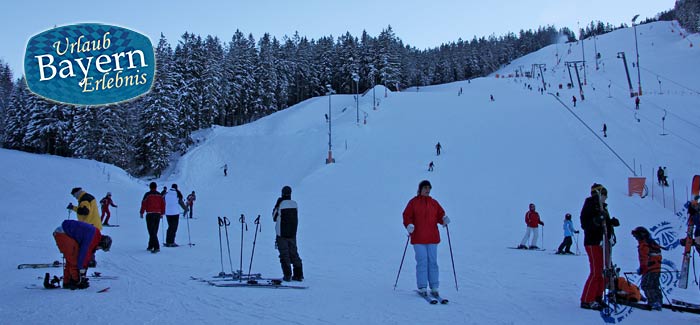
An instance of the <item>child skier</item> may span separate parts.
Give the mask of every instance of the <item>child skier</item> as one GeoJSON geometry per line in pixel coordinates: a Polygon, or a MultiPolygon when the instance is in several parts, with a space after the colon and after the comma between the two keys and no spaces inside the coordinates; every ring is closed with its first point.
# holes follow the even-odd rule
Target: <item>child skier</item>
{"type": "Polygon", "coordinates": [[[564,233],[564,237],[563,241],[558,248],[556,254],[567,254],[574,255],[570,250],[572,243],[572,235],[580,232],[574,229],[572,220],[572,216],[570,213],[566,213],[564,222],[563,227],[564,233]]]}
{"type": "Polygon", "coordinates": [[[661,253],[661,248],[655,240],[651,238],[649,231],[645,228],[640,226],[633,230],[632,234],[638,242],[638,248],[640,267],[636,273],[642,275],[642,279],[641,286],[644,291],[651,309],[660,311],[662,308],[662,294],[659,280],[660,276],[662,256],[661,253]]]}

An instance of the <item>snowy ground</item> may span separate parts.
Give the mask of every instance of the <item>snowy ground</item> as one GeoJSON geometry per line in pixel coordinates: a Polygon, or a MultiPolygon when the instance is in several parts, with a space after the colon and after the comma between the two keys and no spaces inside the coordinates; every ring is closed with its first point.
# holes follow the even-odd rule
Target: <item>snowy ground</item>
{"type": "MultiPolygon", "coordinates": [[[[682,232],[681,205],[686,201],[692,176],[699,173],[700,97],[697,88],[700,63],[698,34],[684,39],[670,22],[638,26],[644,93],[640,111],[634,112],[621,61],[614,56],[624,50],[631,65],[635,47],[631,28],[598,37],[596,46],[602,57],[600,71],[589,62],[585,100],[572,110],[585,124],[571,114],[571,99],[579,90],[557,90],[556,84],[569,82],[563,61],[580,60],[580,44],[557,44],[517,60],[498,73],[506,76],[521,65],[527,70],[535,63],[546,63],[550,94],[537,93],[538,80],[490,77],[385,95],[384,88],[378,88],[379,108],[372,111],[372,91],[359,100],[361,124],[357,126],[354,97],[339,95],[331,97],[335,164],[325,166],[328,138],[324,114],[328,112],[328,97],[314,98],[251,124],[234,128],[218,127],[197,133],[201,143],[173,165],[158,187],[177,182],[184,193],[197,191],[196,218],[189,223],[193,247],[188,247],[187,222],[181,220],[176,242],[185,246],[163,249],[156,256],[146,251],[147,231],[137,213],[147,182],[132,178],[117,168],[97,162],[0,150],[2,194],[0,220],[3,272],[7,281],[1,293],[0,318],[7,323],[122,323],[383,324],[591,324],[603,322],[600,313],[579,309],[579,297],[588,272],[587,256],[552,256],[563,235],[561,229],[564,213],[573,213],[577,229],[580,209],[593,181],[608,187],[610,212],[621,220],[613,259],[625,272],[637,269],[636,244],[629,231],[639,225],[651,227],[668,221],[667,231],[682,232]],[[98,271],[120,279],[96,281],[85,291],[24,289],[47,270],[16,270],[16,264],[60,260],[51,232],[68,216],[64,206],[73,201],[69,191],[79,185],[100,199],[109,190],[118,206],[111,219],[122,227],[104,229],[114,240],[113,251],[97,253],[98,271]],[[233,220],[229,233],[233,268],[238,270],[241,232],[240,214],[247,216],[249,230],[244,233],[243,270],[248,269],[256,216],[261,214],[262,230],[258,235],[253,270],[277,278],[280,274],[270,213],[283,185],[290,185],[300,208],[299,248],[304,262],[307,290],[272,290],[212,287],[189,279],[190,275],[209,276],[221,271],[217,215],[233,220]],[[459,290],[455,287],[445,229],[439,249],[442,294],[451,300],[449,306],[432,306],[415,296],[413,251],[409,248],[397,288],[393,288],[406,238],[400,214],[423,178],[433,183],[433,194],[451,218],[450,235],[459,290]],[[517,245],[525,230],[523,219],[529,202],[535,203],[545,224],[543,242],[547,252],[509,250],[505,247],[517,245]],[[656,178],[651,169],[666,165],[676,190],[654,188],[654,198],[627,197],[627,177],[633,176],[627,165],[648,178],[650,189],[656,178]],[[440,141],[444,152],[436,158],[433,145],[440,141]],[[664,108],[666,136],[660,136],[664,108]],[[602,123],[608,125],[608,137],[602,139],[602,123]],[[223,177],[222,165],[229,165],[229,177],[223,177]],[[436,164],[434,173],[426,170],[430,160],[436,164]],[[105,287],[112,287],[108,293],[95,293],[105,287]],[[364,111],[368,116],[367,124],[361,123],[364,111]]],[[[626,309],[618,314],[616,321],[632,324],[697,324],[698,315],[626,309]]],[[[700,303],[700,293],[693,279],[687,291],[668,286],[669,295],[700,303]]],[[[674,248],[663,255],[680,268],[681,248],[674,248]]],[[[585,40],[586,59],[593,58],[593,40],[585,40]]],[[[224,270],[231,271],[224,239],[224,270]]]]}

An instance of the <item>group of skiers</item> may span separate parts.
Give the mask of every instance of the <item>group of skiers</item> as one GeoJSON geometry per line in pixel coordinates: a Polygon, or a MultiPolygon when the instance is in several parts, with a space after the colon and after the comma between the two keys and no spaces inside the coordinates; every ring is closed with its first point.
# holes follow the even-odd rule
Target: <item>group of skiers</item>
{"type": "Polygon", "coordinates": [[[194,190],[187,198],[187,203],[185,203],[183,195],[179,190],[177,184],[172,184],[170,189],[165,188],[160,192],[157,191],[157,184],[152,181],[149,185],[150,191],[144,194],[141,204],[140,213],[140,217],[144,219],[144,212],[146,215],[146,223],[149,236],[149,240],[147,250],[152,253],[156,253],[160,252],[160,244],[157,235],[161,219],[165,216],[168,223],[168,227],[164,244],[165,247],[178,247],[179,245],[175,243],[175,239],[179,223],[180,214],[187,218],[192,218],[192,212],[196,195],[194,190]],[[189,211],[189,217],[187,216],[189,211]]]}
{"type": "Polygon", "coordinates": [[[668,175],[666,167],[663,167],[663,169],[660,165],[657,171],[657,181],[660,186],[669,186],[668,183],[668,175]]]}

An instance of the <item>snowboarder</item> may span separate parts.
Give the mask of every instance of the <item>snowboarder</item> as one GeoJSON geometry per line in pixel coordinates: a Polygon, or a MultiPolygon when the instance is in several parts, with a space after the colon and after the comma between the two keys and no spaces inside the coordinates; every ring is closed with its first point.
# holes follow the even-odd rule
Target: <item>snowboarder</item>
{"type": "Polygon", "coordinates": [[[649,231],[644,227],[640,226],[632,230],[632,235],[638,242],[638,250],[640,267],[636,272],[642,276],[641,286],[644,291],[651,309],[660,311],[662,308],[662,294],[659,280],[660,276],[662,258],[661,247],[655,240],[651,238],[649,231]]]}
{"type": "Polygon", "coordinates": [[[577,107],[576,106],[577,99],[575,95],[573,97],[572,95],[573,107],[577,107]]]}
{"type": "Polygon", "coordinates": [[[536,212],[534,203],[529,203],[529,209],[525,215],[526,228],[526,232],[518,248],[521,249],[540,249],[537,245],[538,235],[538,229],[539,225],[545,226],[544,224],[540,219],[538,212],[536,212]],[[533,235],[532,240],[530,246],[525,246],[531,234],[533,235]]]}
{"type": "Polygon", "coordinates": [[[165,202],[163,197],[157,190],[157,184],[154,182],[150,182],[149,187],[150,191],[145,194],[142,200],[140,211],[140,216],[142,219],[145,211],[146,215],[146,222],[149,235],[149,241],[147,250],[153,253],[156,253],[160,251],[160,247],[158,239],[158,230],[160,221],[165,212],[165,202]]]}
{"type": "Polygon", "coordinates": [[[657,180],[659,185],[662,186],[663,186],[664,180],[664,171],[660,165],[657,171],[657,180]]]}
{"type": "Polygon", "coordinates": [[[187,202],[189,213],[189,218],[193,218],[193,206],[194,202],[196,199],[195,191],[193,189],[192,193],[187,196],[187,202]]]}
{"type": "Polygon", "coordinates": [[[105,226],[109,226],[109,221],[111,214],[109,208],[109,206],[115,207],[115,208],[119,207],[112,201],[111,195],[112,197],[111,192],[107,192],[106,196],[100,200],[101,210],[102,211],[101,216],[101,220],[103,225],[105,226]]]}
{"type": "Polygon", "coordinates": [[[226,163],[224,166],[222,166],[224,174],[224,176],[227,176],[227,171],[228,167],[226,163]]]}
{"type": "Polygon", "coordinates": [[[91,224],[101,231],[102,229],[102,223],[98,213],[97,203],[94,196],[86,192],[81,187],[76,187],[71,190],[71,195],[75,197],[78,201],[78,206],[75,206],[70,202],[66,208],[75,212],[76,212],[78,220],[91,224]]]}
{"type": "Polygon", "coordinates": [[[605,137],[607,137],[607,126],[604,122],[603,127],[604,138],[605,137]]]}
{"type": "Polygon", "coordinates": [[[589,261],[589,268],[590,272],[585,284],[580,300],[581,302],[580,307],[586,309],[602,310],[605,306],[603,300],[603,296],[606,285],[604,276],[603,251],[602,243],[604,239],[604,232],[603,223],[608,227],[607,231],[610,237],[614,239],[615,236],[613,227],[619,226],[619,221],[615,218],[610,218],[606,202],[608,193],[606,188],[600,184],[594,183],[591,187],[591,196],[586,199],[583,206],[580,217],[581,226],[584,231],[584,245],[589,261]]]}
{"type": "Polygon", "coordinates": [[[94,255],[96,249],[101,249],[108,252],[111,248],[112,240],[109,236],[101,234],[100,230],[88,223],[72,220],[64,220],[61,225],[53,233],[54,238],[59,249],[64,256],[65,261],[63,279],[63,288],[72,290],[77,289],[85,289],[89,287],[89,282],[87,276],[87,272],[90,256],[94,255]]]}
{"type": "Polygon", "coordinates": [[[291,280],[298,281],[304,280],[302,259],[299,257],[296,237],[298,225],[298,211],[296,201],[291,199],[292,188],[288,186],[284,186],[281,191],[281,197],[278,198],[272,213],[276,231],[276,246],[279,252],[279,256],[283,275],[283,281],[287,282],[291,280]]]}
{"type": "Polygon", "coordinates": [[[164,195],[165,205],[165,213],[168,226],[166,233],[165,243],[162,246],[169,247],[179,247],[175,242],[176,233],[178,228],[179,220],[179,216],[182,211],[181,207],[185,204],[182,202],[183,196],[178,189],[177,184],[172,184],[170,190],[164,195]]]}
{"type": "Polygon", "coordinates": [[[639,108],[640,100],[638,96],[637,96],[635,100],[635,109],[638,110],[639,110],[639,108]]]}
{"type": "Polygon", "coordinates": [[[403,225],[409,233],[411,243],[414,248],[416,263],[416,278],[418,291],[422,296],[427,296],[427,287],[430,286],[432,296],[439,296],[439,270],[437,262],[437,247],[440,241],[440,236],[437,225],[441,224],[446,227],[451,221],[445,214],[445,212],[439,203],[429,195],[432,187],[428,180],[424,180],[419,183],[417,195],[409,201],[403,213],[403,225]]]}
{"type": "Polygon", "coordinates": [[[434,164],[432,160],[429,164],[428,171],[432,172],[434,169],[434,164]]]}
{"type": "Polygon", "coordinates": [[[572,238],[573,234],[577,234],[580,232],[574,228],[572,220],[572,216],[570,213],[566,213],[564,222],[563,226],[564,234],[564,238],[562,242],[558,248],[556,254],[568,254],[572,255],[575,254],[571,252],[570,248],[572,244],[572,238]]]}
{"type": "Polygon", "coordinates": [[[441,153],[441,149],[442,147],[440,143],[440,142],[438,142],[435,147],[436,147],[436,152],[438,157],[441,153]]]}

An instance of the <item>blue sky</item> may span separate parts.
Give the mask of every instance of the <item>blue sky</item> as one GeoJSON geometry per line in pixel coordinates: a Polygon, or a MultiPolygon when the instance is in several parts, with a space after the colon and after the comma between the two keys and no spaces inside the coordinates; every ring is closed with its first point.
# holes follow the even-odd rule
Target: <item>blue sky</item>
{"type": "Polygon", "coordinates": [[[560,0],[531,0],[451,1],[443,0],[421,1],[378,1],[362,0],[350,1],[316,0],[280,1],[267,0],[201,1],[147,1],[141,0],[103,1],[39,1],[12,1],[3,5],[3,13],[0,22],[0,59],[10,64],[15,74],[20,75],[26,42],[32,36],[52,27],[75,23],[96,22],[122,26],[147,34],[155,45],[162,31],[173,46],[185,31],[203,35],[212,34],[228,42],[236,29],[253,34],[257,40],[265,31],[279,38],[298,31],[301,35],[316,39],[325,35],[337,36],[347,31],[358,37],[364,29],[374,37],[390,24],[398,37],[406,43],[419,48],[428,48],[459,39],[469,40],[475,36],[502,35],[510,31],[517,33],[520,29],[532,29],[549,24],[576,29],[577,23],[586,24],[594,19],[615,24],[628,23],[636,13],[648,18],[673,7],[675,0],[617,0],[613,1],[595,0],[580,1],[560,0]]]}

